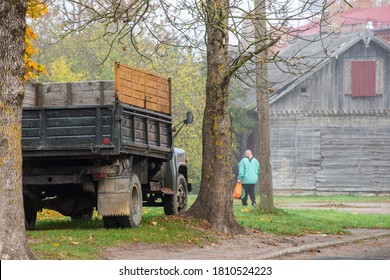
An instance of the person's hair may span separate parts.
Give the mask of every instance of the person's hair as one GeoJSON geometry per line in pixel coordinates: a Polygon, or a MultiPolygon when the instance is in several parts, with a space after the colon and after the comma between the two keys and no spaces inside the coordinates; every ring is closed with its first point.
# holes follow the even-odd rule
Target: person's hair
{"type": "Polygon", "coordinates": [[[244,154],[244,156],[245,156],[249,157],[250,155],[254,156],[253,155],[251,150],[246,150],[244,154]]]}

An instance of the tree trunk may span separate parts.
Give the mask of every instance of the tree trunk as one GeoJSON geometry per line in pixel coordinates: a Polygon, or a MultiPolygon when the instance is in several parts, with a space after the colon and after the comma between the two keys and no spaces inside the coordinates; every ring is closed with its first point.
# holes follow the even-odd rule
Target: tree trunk
{"type": "Polygon", "coordinates": [[[272,176],[271,155],[270,134],[269,105],[269,95],[263,90],[257,90],[258,96],[258,107],[257,105],[258,113],[258,127],[259,135],[258,140],[259,154],[259,158],[261,169],[259,189],[260,191],[260,209],[267,212],[271,212],[274,210],[273,195],[273,185],[272,176]]]}
{"type": "Polygon", "coordinates": [[[231,181],[232,179],[232,126],[230,114],[228,110],[228,89],[230,77],[226,73],[228,72],[227,65],[228,55],[227,51],[228,33],[226,29],[227,25],[227,19],[228,5],[227,1],[207,1],[207,22],[206,26],[207,40],[207,62],[208,68],[206,90],[206,104],[204,114],[202,135],[203,137],[202,175],[200,191],[196,201],[186,213],[188,215],[206,219],[210,224],[213,230],[229,233],[236,234],[245,232],[244,228],[238,224],[234,216],[233,209],[233,201],[231,181]]]}
{"type": "MultiPolygon", "coordinates": [[[[256,64],[256,81],[257,103],[258,125],[258,140],[259,158],[261,170],[259,187],[260,193],[260,209],[270,213],[274,210],[273,195],[272,169],[271,164],[270,126],[269,111],[270,113],[269,96],[267,89],[267,51],[263,51],[258,57],[258,60],[256,64]]],[[[266,18],[265,1],[260,0],[256,0],[256,13],[262,20],[256,21],[255,31],[256,29],[256,41],[260,45],[256,48],[261,49],[265,41],[266,25],[266,18]]]]}
{"type": "Polygon", "coordinates": [[[32,259],[33,255],[28,247],[25,231],[22,189],[22,167],[21,134],[22,103],[24,92],[24,77],[25,66],[24,62],[25,32],[26,24],[25,20],[26,14],[27,1],[17,0],[6,0],[1,2],[0,7],[0,197],[1,201],[0,208],[0,259],[32,259]]]}

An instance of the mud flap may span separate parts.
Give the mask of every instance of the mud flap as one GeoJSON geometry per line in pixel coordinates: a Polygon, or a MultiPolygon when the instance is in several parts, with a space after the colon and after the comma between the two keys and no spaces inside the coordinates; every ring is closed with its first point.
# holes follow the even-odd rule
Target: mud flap
{"type": "Polygon", "coordinates": [[[103,180],[99,181],[98,190],[98,206],[97,208],[100,215],[105,215],[109,216],[114,215],[128,215],[130,207],[130,179],[128,176],[108,178],[103,180]]]}

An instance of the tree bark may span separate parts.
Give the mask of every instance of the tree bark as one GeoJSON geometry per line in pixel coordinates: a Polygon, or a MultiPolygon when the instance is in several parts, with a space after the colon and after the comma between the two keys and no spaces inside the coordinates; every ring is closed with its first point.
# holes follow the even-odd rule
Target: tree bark
{"type": "Polygon", "coordinates": [[[230,114],[228,110],[228,97],[229,93],[228,89],[230,77],[227,70],[228,52],[227,53],[228,34],[227,29],[228,1],[208,1],[206,9],[207,19],[206,25],[207,43],[207,62],[208,68],[206,90],[206,104],[204,114],[202,134],[203,151],[202,174],[200,192],[192,207],[184,214],[205,219],[209,222],[213,230],[227,233],[236,234],[245,232],[244,228],[238,224],[234,216],[233,209],[233,200],[231,183],[232,175],[232,123],[230,114]]]}
{"type": "Polygon", "coordinates": [[[22,187],[22,166],[21,133],[22,105],[24,93],[24,76],[25,66],[24,59],[25,43],[26,15],[27,1],[19,0],[3,0],[0,5],[0,196],[1,200],[0,209],[0,259],[31,259],[34,257],[28,246],[27,240],[25,232],[22,187]]]}
{"type": "Polygon", "coordinates": [[[272,176],[271,155],[270,134],[269,105],[269,96],[263,89],[259,89],[257,92],[258,103],[257,107],[258,113],[258,129],[259,133],[258,140],[259,154],[259,158],[261,169],[259,188],[260,192],[260,209],[267,212],[271,212],[274,210],[273,193],[273,183],[272,176]]]}
{"type": "MultiPolygon", "coordinates": [[[[271,156],[270,133],[270,123],[269,114],[270,110],[269,99],[269,95],[267,91],[267,51],[263,51],[257,58],[256,69],[256,81],[257,103],[258,129],[258,140],[259,158],[261,170],[259,187],[260,193],[260,209],[267,212],[271,212],[274,210],[273,195],[273,184],[272,177],[271,156]]],[[[258,17],[264,19],[256,22],[255,30],[256,34],[256,41],[260,45],[256,48],[260,50],[265,43],[266,23],[266,18],[265,1],[260,0],[256,0],[256,13],[258,17]]]]}

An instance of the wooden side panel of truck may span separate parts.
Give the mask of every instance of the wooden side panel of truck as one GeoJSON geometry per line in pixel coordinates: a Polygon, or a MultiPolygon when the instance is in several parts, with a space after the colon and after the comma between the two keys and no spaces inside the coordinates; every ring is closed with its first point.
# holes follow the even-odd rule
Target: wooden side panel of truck
{"type": "Polygon", "coordinates": [[[60,83],[30,84],[26,85],[26,92],[24,100],[24,107],[47,107],[105,105],[114,105],[118,101],[124,104],[171,116],[171,83],[170,79],[141,70],[121,64],[115,63],[115,81],[92,81],[82,82],[60,83]]]}

